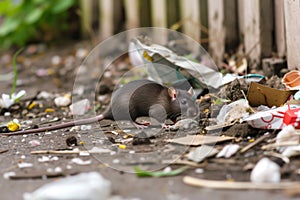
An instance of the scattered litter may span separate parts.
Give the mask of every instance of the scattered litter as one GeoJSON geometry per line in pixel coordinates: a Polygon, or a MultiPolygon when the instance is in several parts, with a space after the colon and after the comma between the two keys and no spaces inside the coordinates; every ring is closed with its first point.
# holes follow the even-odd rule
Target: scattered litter
{"type": "Polygon", "coordinates": [[[51,157],[53,156],[43,156],[40,158],[38,158],[38,161],[41,162],[45,162],[56,161],[60,159],[56,156],[51,157]]]}
{"type": "Polygon", "coordinates": [[[68,106],[71,102],[71,100],[69,96],[65,95],[66,96],[60,96],[55,98],[54,101],[55,105],[59,107],[63,107],[68,106]]]}
{"type": "Polygon", "coordinates": [[[40,144],[41,144],[39,140],[31,140],[30,142],[29,140],[29,145],[32,147],[40,146],[40,144]]]}
{"type": "Polygon", "coordinates": [[[51,60],[52,65],[57,66],[61,63],[62,60],[60,56],[56,55],[52,57],[51,60]]]}
{"type": "Polygon", "coordinates": [[[286,105],[284,106],[272,109],[267,110],[265,111],[261,111],[251,115],[245,119],[243,120],[247,121],[248,124],[255,128],[266,129],[281,129],[285,126],[284,123],[283,118],[284,120],[284,113],[289,109],[293,109],[298,107],[300,106],[294,105],[286,105]]]}
{"type": "Polygon", "coordinates": [[[195,173],[200,174],[204,173],[204,169],[202,168],[196,168],[195,171],[195,173]]]}
{"type": "Polygon", "coordinates": [[[55,96],[53,94],[46,91],[42,91],[37,95],[37,99],[47,99],[45,100],[50,99],[51,99],[55,96]]]}
{"type": "Polygon", "coordinates": [[[89,200],[106,200],[110,196],[111,190],[111,183],[107,180],[102,177],[99,173],[95,172],[89,172],[87,173],[82,173],[78,175],[73,176],[64,178],[44,185],[35,191],[31,193],[24,193],[23,196],[24,200],[43,200],[47,199],[68,200],[70,199],[75,200],[80,200],[84,199],[89,200]]]}
{"type": "Polygon", "coordinates": [[[20,163],[18,163],[18,167],[21,168],[29,168],[33,166],[33,164],[32,163],[22,162],[20,163]]]}
{"type": "Polygon", "coordinates": [[[16,119],[15,119],[12,121],[8,122],[7,127],[9,131],[13,132],[19,130],[21,126],[19,123],[20,122],[16,119]]]}
{"type": "Polygon", "coordinates": [[[272,183],[279,183],[281,179],[280,168],[280,166],[267,158],[262,158],[256,165],[253,169],[250,176],[250,180],[255,183],[263,183],[267,182],[272,183]]]}
{"type": "Polygon", "coordinates": [[[251,106],[256,107],[262,105],[266,105],[270,107],[275,106],[279,107],[283,105],[294,92],[290,91],[281,90],[269,87],[255,82],[251,82],[247,96],[248,101],[251,106]]]}
{"type": "MultiPolygon", "coordinates": [[[[289,142],[287,141],[293,142],[293,141],[298,143],[299,145],[300,132],[296,131],[294,127],[291,125],[289,125],[285,127],[277,134],[276,139],[276,144],[279,144],[285,142],[289,142]]],[[[282,152],[286,150],[287,147],[281,146],[282,147],[277,147],[277,150],[282,153],[282,152]]]]}
{"type": "Polygon", "coordinates": [[[76,50],[76,52],[75,56],[80,59],[81,59],[85,58],[88,54],[89,53],[86,49],[80,48],[76,50]]]}
{"type": "Polygon", "coordinates": [[[197,146],[205,144],[215,144],[215,143],[227,141],[235,139],[235,137],[223,136],[218,136],[200,135],[186,135],[188,136],[171,139],[166,140],[167,142],[180,144],[184,145],[197,146]]]}
{"type": "Polygon", "coordinates": [[[287,89],[292,90],[300,90],[300,72],[297,70],[293,70],[289,72],[284,75],[282,79],[282,83],[286,86],[287,89]]]}
{"type": "Polygon", "coordinates": [[[300,128],[300,109],[299,107],[297,108],[292,109],[288,108],[288,109],[284,114],[283,123],[286,125],[292,125],[296,128],[300,128]]]}
{"type": "Polygon", "coordinates": [[[129,45],[129,56],[131,61],[134,66],[143,65],[147,64],[147,70],[151,78],[160,83],[172,83],[172,85],[188,81],[192,84],[193,88],[194,88],[200,92],[204,89],[204,84],[208,87],[217,88],[222,85],[222,74],[202,64],[193,61],[185,57],[178,55],[169,49],[163,46],[157,44],[153,44],[149,39],[145,38],[134,38],[129,45]]]}
{"type": "Polygon", "coordinates": [[[92,126],[90,125],[81,125],[80,128],[81,131],[86,131],[91,130],[92,126]]]}
{"type": "Polygon", "coordinates": [[[227,145],[218,153],[216,157],[218,158],[223,157],[228,158],[235,154],[239,149],[241,147],[237,144],[230,144],[228,145],[227,145]]]}
{"type": "Polygon", "coordinates": [[[71,111],[73,115],[82,115],[86,113],[90,108],[90,103],[88,99],[85,99],[81,100],[72,104],[69,106],[70,110],[71,111]]]}
{"type": "Polygon", "coordinates": [[[191,150],[187,155],[187,157],[188,159],[198,163],[203,161],[206,158],[211,157],[217,154],[218,152],[218,150],[211,146],[203,145],[201,146],[191,150]]]}
{"type": "Polygon", "coordinates": [[[74,158],[70,161],[73,163],[80,165],[88,165],[92,163],[92,161],[90,160],[85,160],[85,161],[79,158],[74,158]]]}
{"type": "Polygon", "coordinates": [[[248,115],[248,111],[249,107],[248,101],[244,99],[241,99],[224,106],[221,109],[217,117],[217,120],[219,124],[228,124],[236,120],[238,120],[244,117],[246,116],[244,115],[248,115]]]}
{"type": "Polygon", "coordinates": [[[11,179],[9,178],[16,175],[16,173],[14,172],[7,172],[3,174],[3,178],[6,179],[11,179]]]}

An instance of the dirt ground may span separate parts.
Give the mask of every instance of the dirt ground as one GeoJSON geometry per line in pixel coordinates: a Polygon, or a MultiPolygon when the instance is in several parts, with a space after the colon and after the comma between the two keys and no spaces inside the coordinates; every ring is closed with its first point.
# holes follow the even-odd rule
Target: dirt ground
{"type": "MultiPolygon", "coordinates": [[[[96,123],[88,129],[75,130],[70,128],[44,133],[6,137],[0,135],[0,187],[1,199],[5,200],[16,199],[22,199],[23,193],[33,191],[43,185],[65,176],[82,172],[97,171],[112,183],[112,195],[121,197],[125,199],[168,199],[172,200],[183,199],[242,199],[246,200],[255,199],[270,199],[274,200],[289,199],[300,199],[288,197],[281,191],[247,190],[218,190],[194,187],[184,184],[182,180],[185,175],[214,180],[224,180],[249,181],[250,171],[243,168],[250,163],[255,164],[259,158],[263,157],[263,152],[259,149],[264,143],[253,148],[245,155],[238,155],[229,159],[218,159],[212,158],[198,164],[198,167],[192,167],[181,174],[173,177],[165,177],[159,178],[147,177],[141,178],[132,173],[134,166],[139,165],[144,169],[161,169],[167,167],[166,161],[173,160],[183,155],[189,148],[173,144],[168,144],[164,139],[173,138],[176,132],[162,130],[158,127],[150,128],[144,131],[146,135],[154,135],[145,143],[141,142],[134,146],[131,139],[126,145],[126,149],[118,148],[118,140],[124,140],[124,132],[114,136],[113,131],[121,131],[116,128],[116,122],[105,120],[100,123],[101,129],[96,123]],[[71,150],[75,148],[82,150],[88,149],[92,147],[106,148],[117,153],[114,154],[93,154],[85,156],[80,156],[76,154],[32,154],[31,151],[44,150],[71,150]],[[78,146],[68,146],[66,140],[71,137],[76,138],[78,146]],[[8,172],[15,172],[17,176],[12,179],[6,179],[2,176],[8,172]],[[76,164],[72,159],[79,158],[83,161],[87,161],[85,165],[76,164]],[[33,167],[23,168],[17,166],[22,163],[31,163],[33,167]],[[55,157],[55,160],[44,162],[40,161],[44,156],[51,158],[55,157]],[[41,145],[32,145],[32,141],[39,141],[41,145]],[[197,168],[203,169],[204,173],[196,173],[197,168]]],[[[54,105],[53,100],[49,101],[43,99],[39,100],[33,99],[39,91],[45,91],[55,94],[65,94],[72,91],[76,69],[83,59],[76,57],[76,48],[90,49],[86,43],[70,44],[59,48],[48,48],[40,50],[33,46],[18,58],[19,80],[17,90],[25,89],[27,93],[26,98],[22,100],[20,104],[12,107],[10,116],[5,116],[3,110],[0,119],[1,125],[15,118],[21,121],[32,121],[32,125],[40,123],[43,117],[47,122],[56,117],[60,120],[49,124],[54,124],[72,120],[66,108],[59,108],[54,105]],[[55,67],[53,64],[53,58],[56,54],[60,56],[63,61],[55,67]],[[39,105],[31,110],[26,109],[27,104],[35,100],[39,105]],[[72,63],[72,67],[66,67],[66,60],[68,56],[72,63]],[[46,75],[36,75],[41,68],[46,70],[46,75]],[[45,108],[53,108],[55,112],[45,112],[45,108]]],[[[223,133],[230,135],[238,135],[241,146],[246,146],[251,138],[257,138],[266,131],[254,130],[246,124],[242,124],[235,127],[224,129],[223,133]]],[[[295,181],[300,179],[300,175],[293,172],[300,167],[300,163],[297,159],[293,159],[292,164],[282,167],[284,180],[295,181]]],[[[11,54],[2,53],[1,58],[0,74],[5,74],[12,71],[11,62],[11,54]]],[[[99,89],[103,99],[102,103],[107,104],[113,79],[107,78],[99,89]]],[[[0,93],[10,93],[12,79],[0,82],[0,93]]],[[[129,122],[121,122],[132,135],[142,134],[140,130],[136,130],[129,122]]],[[[127,67],[128,61],[125,56],[121,63],[115,65],[122,70],[127,67]]],[[[183,166],[178,164],[169,164],[173,170],[183,166]]],[[[224,142],[214,146],[219,149],[230,142],[224,142]]],[[[203,129],[199,128],[193,131],[201,134],[203,129]]],[[[96,113],[101,113],[105,108],[101,107],[96,113]]],[[[178,134],[190,134],[188,132],[178,134]]],[[[116,77],[117,72],[113,72],[116,77]]],[[[202,108],[203,113],[206,108],[202,108]]]]}

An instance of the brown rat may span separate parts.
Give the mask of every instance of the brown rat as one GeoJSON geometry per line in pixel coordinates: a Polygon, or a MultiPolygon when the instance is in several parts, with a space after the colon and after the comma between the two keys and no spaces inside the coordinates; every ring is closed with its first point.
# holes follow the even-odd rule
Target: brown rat
{"type": "Polygon", "coordinates": [[[149,116],[154,118],[163,124],[166,119],[170,119],[174,121],[181,115],[185,117],[192,118],[196,117],[198,114],[198,107],[193,99],[192,100],[193,93],[191,89],[189,91],[179,90],[172,88],[168,88],[152,81],[146,80],[137,80],[129,83],[120,88],[113,93],[110,104],[107,110],[103,113],[94,117],[72,121],[56,125],[27,130],[4,134],[1,134],[6,136],[15,135],[19,135],[43,132],[48,131],[71,127],[77,125],[91,124],[104,119],[121,120],[129,120],[133,122],[139,117],[144,116],[149,116]]]}

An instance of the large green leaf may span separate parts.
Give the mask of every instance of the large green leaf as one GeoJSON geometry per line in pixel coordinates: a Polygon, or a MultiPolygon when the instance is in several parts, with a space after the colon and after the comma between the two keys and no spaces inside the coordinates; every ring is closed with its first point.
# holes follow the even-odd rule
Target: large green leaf
{"type": "Polygon", "coordinates": [[[74,3],[76,1],[72,0],[59,0],[54,6],[53,4],[52,11],[54,13],[59,13],[66,10],[71,7],[74,3]]]}
{"type": "Polygon", "coordinates": [[[37,9],[30,11],[32,12],[29,12],[25,19],[26,23],[28,24],[32,24],[38,21],[41,17],[43,13],[43,9],[39,8],[35,8],[37,9]]]}
{"type": "Polygon", "coordinates": [[[0,36],[4,36],[12,32],[17,29],[21,22],[20,19],[12,18],[7,18],[0,28],[0,36]]]}

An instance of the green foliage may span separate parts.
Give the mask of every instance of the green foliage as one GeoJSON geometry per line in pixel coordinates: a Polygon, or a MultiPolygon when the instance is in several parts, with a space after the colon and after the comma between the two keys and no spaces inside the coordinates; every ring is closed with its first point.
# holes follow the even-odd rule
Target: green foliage
{"type": "Polygon", "coordinates": [[[77,3],[77,0],[9,0],[0,0],[0,17],[4,19],[4,21],[0,27],[0,48],[7,48],[13,45],[23,46],[25,44],[29,41],[36,40],[44,40],[48,41],[53,39],[61,33],[61,31],[66,30],[68,27],[67,21],[68,15],[68,10],[77,3]]]}
{"type": "Polygon", "coordinates": [[[16,64],[17,57],[21,52],[24,48],[19,49],[14,55],[13,58],[14,76],[14,80],[12,88],[10,94],[10,98],[12,98],[12,94],[15,93],[15,88],[16,90],[18,76],[17,63],[16,64]]]}
{"type": "Polygon", "coordinates": [[[140,167],[136,166],[135,165],[134,170],[137,176],[142,177],[162,177],[171,176],[175,176],[182,173],[188,169],[190,168],[187,166],[182,167],[175,170],[167,171],[169,172],[161,171],[157,171],[151,172],[143,170],[140,167]]]}

